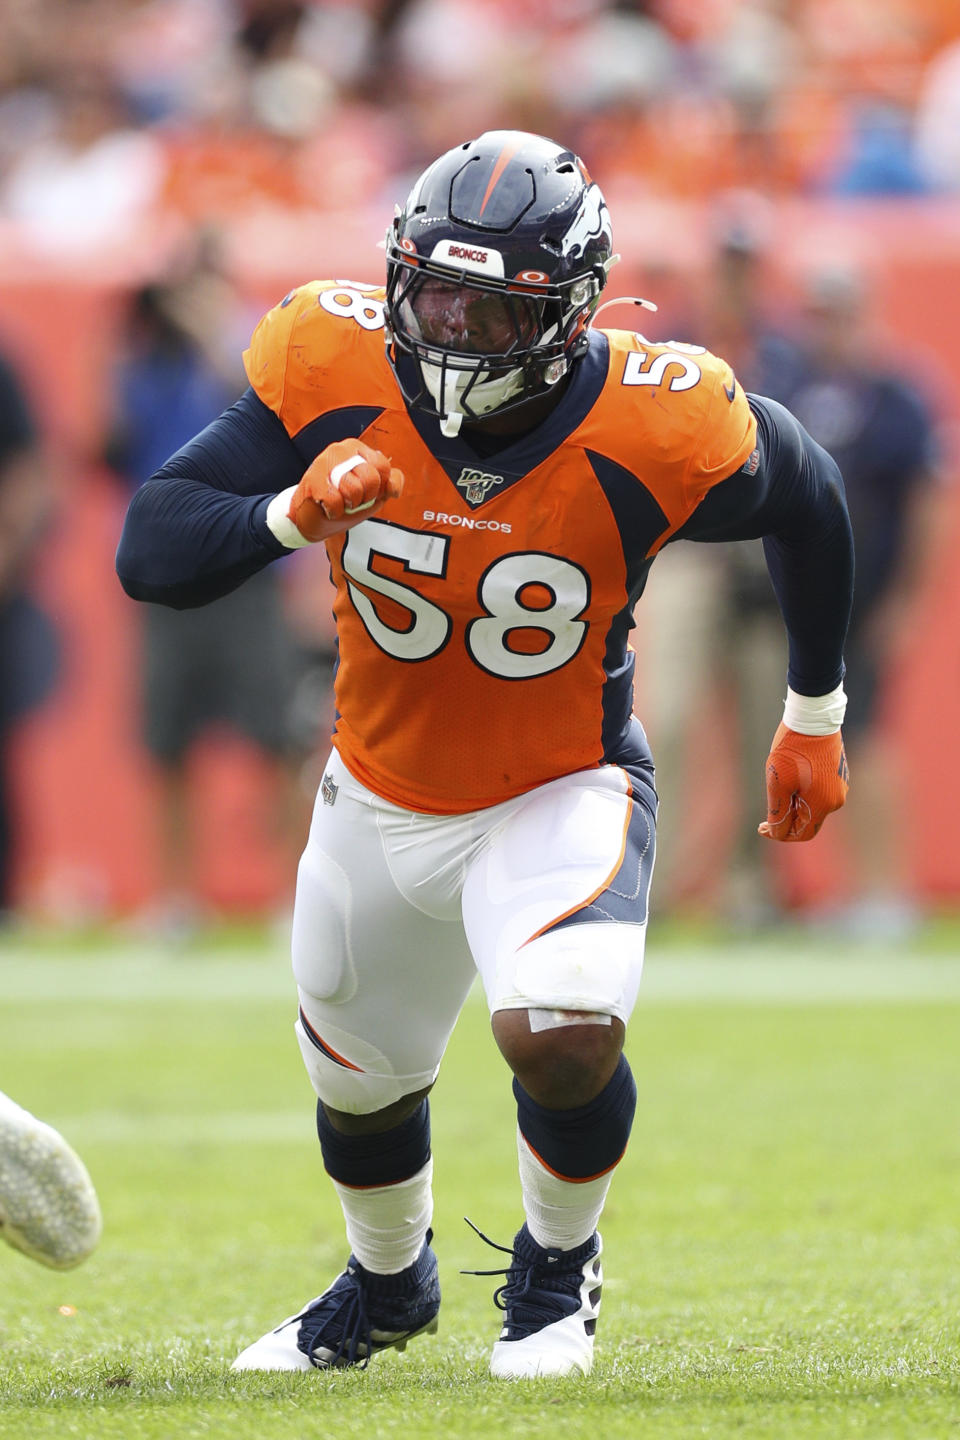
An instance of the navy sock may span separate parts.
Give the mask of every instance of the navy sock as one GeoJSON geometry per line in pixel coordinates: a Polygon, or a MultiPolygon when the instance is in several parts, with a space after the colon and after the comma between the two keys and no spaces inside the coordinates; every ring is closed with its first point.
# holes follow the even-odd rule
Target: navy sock
{"type": "Polygon", "coordinates": [[[317,1126],[324,1166],[331,1178],[344,1185],[364,1188],[398,1183],[413,1176],[426,1164],[431,1152],[431,1139],[429,1105],[426,1097],[411,1116],[392,1129],[383,1132],[361,1135],[346,1135],[334,1129],[320,1101],[317,1106],[317,1126]]]}
{"type": "Polygon", "coordinates": [[[531,1098],[515,1078],[512,1084],[518,1107],[518,1122],[521,1133],[534,1153],[546,1167],[561,1178],[580,1181],[595,1178],[612,1169],[622,1157],[629,1137],[636,1105],[636,1087],[627,1059],[621,1054],[617,1068],[607,1085],[593,1100],[581,1107],[563,1110],[544,1108],[531,1098]]]}

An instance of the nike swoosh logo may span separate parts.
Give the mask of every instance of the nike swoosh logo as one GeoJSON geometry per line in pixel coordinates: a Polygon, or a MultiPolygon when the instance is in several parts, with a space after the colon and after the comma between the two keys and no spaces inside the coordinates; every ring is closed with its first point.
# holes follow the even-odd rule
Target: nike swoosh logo
{"type": "Polygon", "coordinates": [[[733,403],[736,393],[736,382],[735,379],[731,385],[724,385],[724,392],[729,402],[733,403]]]}

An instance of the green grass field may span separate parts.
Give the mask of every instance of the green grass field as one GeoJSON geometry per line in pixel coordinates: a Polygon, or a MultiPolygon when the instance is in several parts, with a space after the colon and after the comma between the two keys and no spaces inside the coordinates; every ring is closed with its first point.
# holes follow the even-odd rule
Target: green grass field
{"type": "Polygon", "coordinates": [[[247,1440],[323,1436],[723,1437],[960,1438],[960,932],[944,925],[911,949],[850,950],[788,937],[734,946],[666,932],[651,935],[644,984],[627,1043],[641,1096],[630,1149],[615,1181],[603,1226],[606,1282],[594,1373],[588,1381],[499,1384],[486,1377],[486,1355],[499,1327],[489,1280],[459,1274],[497,1263],[462,1218],[506,1243],[519,1223],[511,1091],[478,997],[464,1011],[434,1095],[435,1237],[445,1295],[439,1334],[377,1358],[368,1370],[271,1377],[229,1373],[236,1351],[326,1286],[345,1260],[339,1211],[321,1168],[308,1086],[292,1031],[293,993],[283,946],[274,939],[227,935],[173,954],[115,937],[70,942],[44,937],[0,942],[0,1086],[66,1134],[85,1157],[101,1195],[106,1227],[100,1250],[79,1270],[57,1275],[0,1246],[0,1436],[141,1440],[202,1436],[247,1440]]]}

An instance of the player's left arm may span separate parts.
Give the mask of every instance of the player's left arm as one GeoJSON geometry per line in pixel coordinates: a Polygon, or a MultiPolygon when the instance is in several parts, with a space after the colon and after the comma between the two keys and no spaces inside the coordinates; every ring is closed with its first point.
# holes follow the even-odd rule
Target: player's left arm
{"type": "Polygon", "coordinates": [[[854,554],[852,534],[841,475],[831,456],[817,444],[788,410],[772,400],[750,395],[749,402],[757,422],[756,449],[740,469],[710,489],[675,537],[701,541],[723,541],[762,538],[769,572],[788,635],[789,657],[786,706],[767,761],[768,813],[759,833],[779,841],[809,840],[817,833],[827,814],[843,805],[849,782],[841,729],[845,707],[843,650],[853,594],[854,554]]]}

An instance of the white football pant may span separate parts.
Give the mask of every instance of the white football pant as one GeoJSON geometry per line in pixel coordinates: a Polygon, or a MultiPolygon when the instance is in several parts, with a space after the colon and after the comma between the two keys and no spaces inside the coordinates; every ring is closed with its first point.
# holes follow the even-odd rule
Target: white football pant
{"type": "Polygon", "coordinates": [[[296,1031],[316,1095],[332,1108],[351,1113],[374,1112],[433,1082],[456,1019],[478,971],[491,1009],[518,1008],[589,1012],[627,1020],[636,998],[642,969],[656,826],[647,801],[632,797],[628,772],[613,765],[565,776],[500,805],[451,817],[412,813],[385,801],[354,779],[334,751],[327,765],[298,874],[292,941],[293,966],[302,1008],[296,1031]]]}

